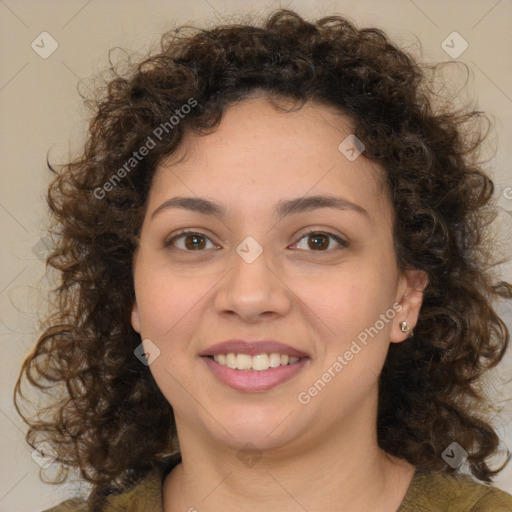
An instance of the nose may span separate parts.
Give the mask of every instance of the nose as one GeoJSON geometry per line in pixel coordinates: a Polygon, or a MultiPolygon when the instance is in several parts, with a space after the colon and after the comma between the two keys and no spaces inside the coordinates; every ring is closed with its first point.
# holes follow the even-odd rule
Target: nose
{"type": "Polygon", "coordinates": [[[231,269],[222,281],[215,298],[215,308],[218,313],[227,317],[237,317],[245,323],[255,323],[284,316],[291,310],[293,295],[289,287],[279,275],[269,264],[266,252],[264,251],[252,262],[245,261],[237,252],[233,253],[233,264],[231,269]]]}

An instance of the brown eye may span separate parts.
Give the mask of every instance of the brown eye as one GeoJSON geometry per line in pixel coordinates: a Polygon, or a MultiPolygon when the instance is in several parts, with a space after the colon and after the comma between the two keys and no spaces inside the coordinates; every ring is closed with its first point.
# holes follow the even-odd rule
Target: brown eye
{"type": "Polygon", "coordinates": [[[323,252],[327,252],[331,249],[337,249],[347,247],[347,242],[334,234],[315,231],[311,231],[311,232],[304,234],[295,246],[297,248],[308,251],[323,252]],[[335,243],[331,244],[333,240],[335,243]],[[304,243],[306,240],[306,246],[304,243]]]}
{"type": "Polygon", "coordinates": [[[320,233],[321,234],[316,234],[308,235],[308,246],[312,249],[316,250],[317,249],[328,249],[330,241],[328,236],[320,233]]]}
{"type": "Polygon", "coordinates": [[[188,235],[184,237],[186,249],[193,250],[203,249],[206,245],[205,238],[199,235],[188,235]]]}
{"type": "Polygon", "coordinates": [[[192,232],[182,232],[174,237],[165,244],[167,246],[172,246],[178,249],[189,252],[194,251],[201,251],[205,249],[214,248],[216,247],[209,238],[204,235],[200,233],[192,232]],[[211,247],[207,247],[208,243],[210,243],[211,247]]]}

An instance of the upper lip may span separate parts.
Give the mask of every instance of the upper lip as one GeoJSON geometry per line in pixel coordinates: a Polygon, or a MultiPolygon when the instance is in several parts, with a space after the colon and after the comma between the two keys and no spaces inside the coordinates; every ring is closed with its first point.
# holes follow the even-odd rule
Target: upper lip
{"type": "Polygon", "coordinates": [[[232,353],[239,354],[247,354],[253,356],[260,354],[278,353],[300,358],[309,357],[307,353],[294,348],[286,344],[273,340],[249,341],[237,339],[233,339],[215,344],[209,347],[199,354],[201,356],[209,356],[232,353]]]}

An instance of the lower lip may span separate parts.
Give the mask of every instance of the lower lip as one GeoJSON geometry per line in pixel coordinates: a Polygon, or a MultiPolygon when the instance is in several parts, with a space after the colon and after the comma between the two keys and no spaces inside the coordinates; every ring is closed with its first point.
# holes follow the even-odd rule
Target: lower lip
{"type": "Polygon", "coordinates": [[[243,391],[265,391],[270,389],[291,379],[302,370],[308,359],[303,358],[293,364],[279,367],[261,371],[249,370],[238,370],[227,367],[217,363],[212,359],[208,357],[202,357],[208,367],[218,379],[227,385],[235,389],[243,391]]]}

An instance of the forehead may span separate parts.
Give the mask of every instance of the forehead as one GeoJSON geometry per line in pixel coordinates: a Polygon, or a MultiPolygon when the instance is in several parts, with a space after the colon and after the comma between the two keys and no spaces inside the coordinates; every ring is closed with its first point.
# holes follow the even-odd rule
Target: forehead
{"type": "Polygon", "coordinates": [[[161,163],[156,171],[149,202],[165,201],[169,195],[185,194],[215,197],[224,203],[249,206],[266,201],[273,203],[287,197],[295,197],[325,193],[340,195],[366,209],[373,210],[375,215],[389,217],[389,209],[383,188],[384,172],[377,164],[361,156],[353,159],[353,154],[345,152],[353,138],[353,125],[349,118],[326,106],[307,102],[302,108],[286,112],[278,110],[265,98],[253,98],[231,106],[226,110],[220,123],[212,133],[205,135],[186,133],[177,151],[161,163]]]}

